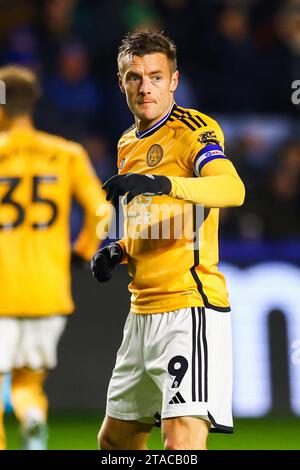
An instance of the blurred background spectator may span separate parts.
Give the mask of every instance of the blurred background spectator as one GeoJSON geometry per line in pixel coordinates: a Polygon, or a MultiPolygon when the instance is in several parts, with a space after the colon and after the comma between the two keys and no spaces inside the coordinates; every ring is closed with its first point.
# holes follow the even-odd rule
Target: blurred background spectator
{"type": "MultiPolygon", "coordinates": [[[[103,110],[102,86],[100,82],[96,83],[89,70],[89,59],[87,50],[82,43],[77,42],[65,43],[60,49],[56,72],[51,76],[45,77],[44,82],[44,93],[45,99],[52,112],[51,122],[48,123],[53,130],[56,127],[61,128],[64,136],[70,139],[81,141],[92,128],[96,120],[101,117],[103,110]]],[[[48,114],[44,112],[41,114],[47,118],[48,114]]],[[[98,124],[101,128],[101,119],[98,124]]]]}

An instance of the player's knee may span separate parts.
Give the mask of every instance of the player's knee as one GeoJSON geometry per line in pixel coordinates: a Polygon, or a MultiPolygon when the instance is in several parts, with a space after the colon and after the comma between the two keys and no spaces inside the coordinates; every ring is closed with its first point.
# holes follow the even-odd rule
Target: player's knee
{"type": "Polygon", "coordinates": [[[100,430],[97,437],[98,446],[100,450],[107,450],[107,445],[105,437],[102,431],[100,430]]]}
{"type": "Polygon", "coordinates": [[[171,450],[173,451],[186,449],[185,444],[182,440],[177,437],[166,437],[164,441],[164,446],[165,450],[171,450]]]}
{"type": "Polygon", "coordinates": [[[195,446],[195,443],[191,442],[192,441],[180,439],[179,435],[178,437],[166,437],[164,441],[164,449],[167,450],[175,451],[180,450],[207,450],[206,446],[204,443],[202,446],[202,444],[195,446]]]}
{"type": "Polygon", "coordinates": [[[98,443],[99,449],[104,450],[116,450],[116,444],[109,434],[109,433],[106,432],[100,429],[99,433],[98,434],[98,443]]]}

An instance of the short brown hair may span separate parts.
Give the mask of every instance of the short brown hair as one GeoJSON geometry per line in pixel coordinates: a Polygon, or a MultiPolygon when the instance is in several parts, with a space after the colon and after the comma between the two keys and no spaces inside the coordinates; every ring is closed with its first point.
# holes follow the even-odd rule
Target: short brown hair
{"type": "Polygon", "coordinates": [[[32,114],[34,109],[35,104],[41,93],[41,91],[38,79],[34,72],[24,67],[15,65],[13,66],[7,66],[0,68],[0,79],[4,82],[5,86],[6,104],[3,105],[6,114],[10,119],[21,115],[32,114]]]}
{"type": "Polygon", "coordinates": [[[119,72],[121,72],[121,66],[122,62],[126,56],[137,56],[141,57],[147,54],[158,52],[165,54],[169,60],[171,67],[171,71],[174,72],[177,70],[177,66],[176,47],[175,43],[161,32],[139,31],[134,31],[136,32],[129,33],[124,37],[119,48],[118,59],[118,64],[119,72]]]}

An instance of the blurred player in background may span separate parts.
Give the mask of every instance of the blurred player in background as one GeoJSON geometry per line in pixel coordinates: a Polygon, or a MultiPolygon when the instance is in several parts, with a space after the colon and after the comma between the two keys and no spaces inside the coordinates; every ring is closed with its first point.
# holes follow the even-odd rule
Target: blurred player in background
{"type": "Polygon", "coordinates": [[[117,203],[120,197],[127,194],[127,235],[121,240],[97,252],[92,261],[93,274],[101,282],[109,280],[113,267],[119,262],[128,262],[129,272],[133,279],[129,287],[131,294],[131,310],[125,325],[123,339],[108,390],[106,414],[99,436],[100,449],[146,449],[148,437],[156,418],[162,418],[162,429],[165,449],[205,449],[208,431],[233,432],[231,406],[232,382],[231,314],[224,276],[218,270],[218,224],[219,208],[242,205],[244,198],[244,186],[233,165],[224,153],[224,136],[217,122],[196,110],[182,108],[173,101],[178,82],[175,45],[160,33],[135,32],[125,37],[119,50],[118,62],[120,86],[136,122],[120,139],[118,149],[118,162],[119,174],[106,181],[107,198],[117,203]],[[184,237],[176,238],[173,232],[169,238],[152,237],[146,225],[140,233],[145,235],[147,229],[149,237],[137,236],[140,215],[148,213],[151,227],[162,225],[163,216],[152,219],[158,212],[151,210],[154,205],[158,208],[169,207],[170,226],[175,227],[180,215],[189,207],[195,234],[201,233],[192,250],[184,237]],[[196,205],[205,206],[204,217],[199,225],[196,216],[196,205]]]}
{"type": "MultiPolygon", "coordinates": [[[[0,69],[0,78],[6,85],[6,104],[0,107],[0,206],[0,286],[1,291],[0,314],[0,381],[3,373],[12,372],[11,398],[12,406],[20,423],[25,449],[45,449],[47,441],[47,413],[48,403],[43,387],[47,371],[56,366],[56,350],[59,339],[65,327],[67,317],[74,309],[70,287],[70,244],[69,219],[72,197],[76,197],[84,212],[84,224],[73,248],[73,257],[78,261],[88,261],[99,244],[96,234],[96,209],[105,199],[85,151],[79,144],[35,130],[32,119],[35,104],[40,94],[39,84],[35,75],[27,69],[11,66],[0,69]]],[[[0,399],[0,448],[5,449],[5,437],[3,421],[3,406],[0,399]]]]}

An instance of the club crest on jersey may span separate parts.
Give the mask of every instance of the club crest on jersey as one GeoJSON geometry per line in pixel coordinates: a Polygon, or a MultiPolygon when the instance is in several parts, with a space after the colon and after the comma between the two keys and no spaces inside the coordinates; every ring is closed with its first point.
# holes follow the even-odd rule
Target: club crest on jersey
{"type": "Polygon", "coordinates": [[[155,144],[151,146],[147,153],[147,162],[148,166],[153,167],[157,165],[162,159],[163,155],[163,150],[161,146],[157,144],[155,144]]]}
{"type": "Polygon", "coordinates": [[[198,138],[199,142],[205,145],[210,144],[216,144],[220,145],[220,141],[219,141],[215,132],[213,131],[205,131],[207,132],[202,132],[198,138]]]}

